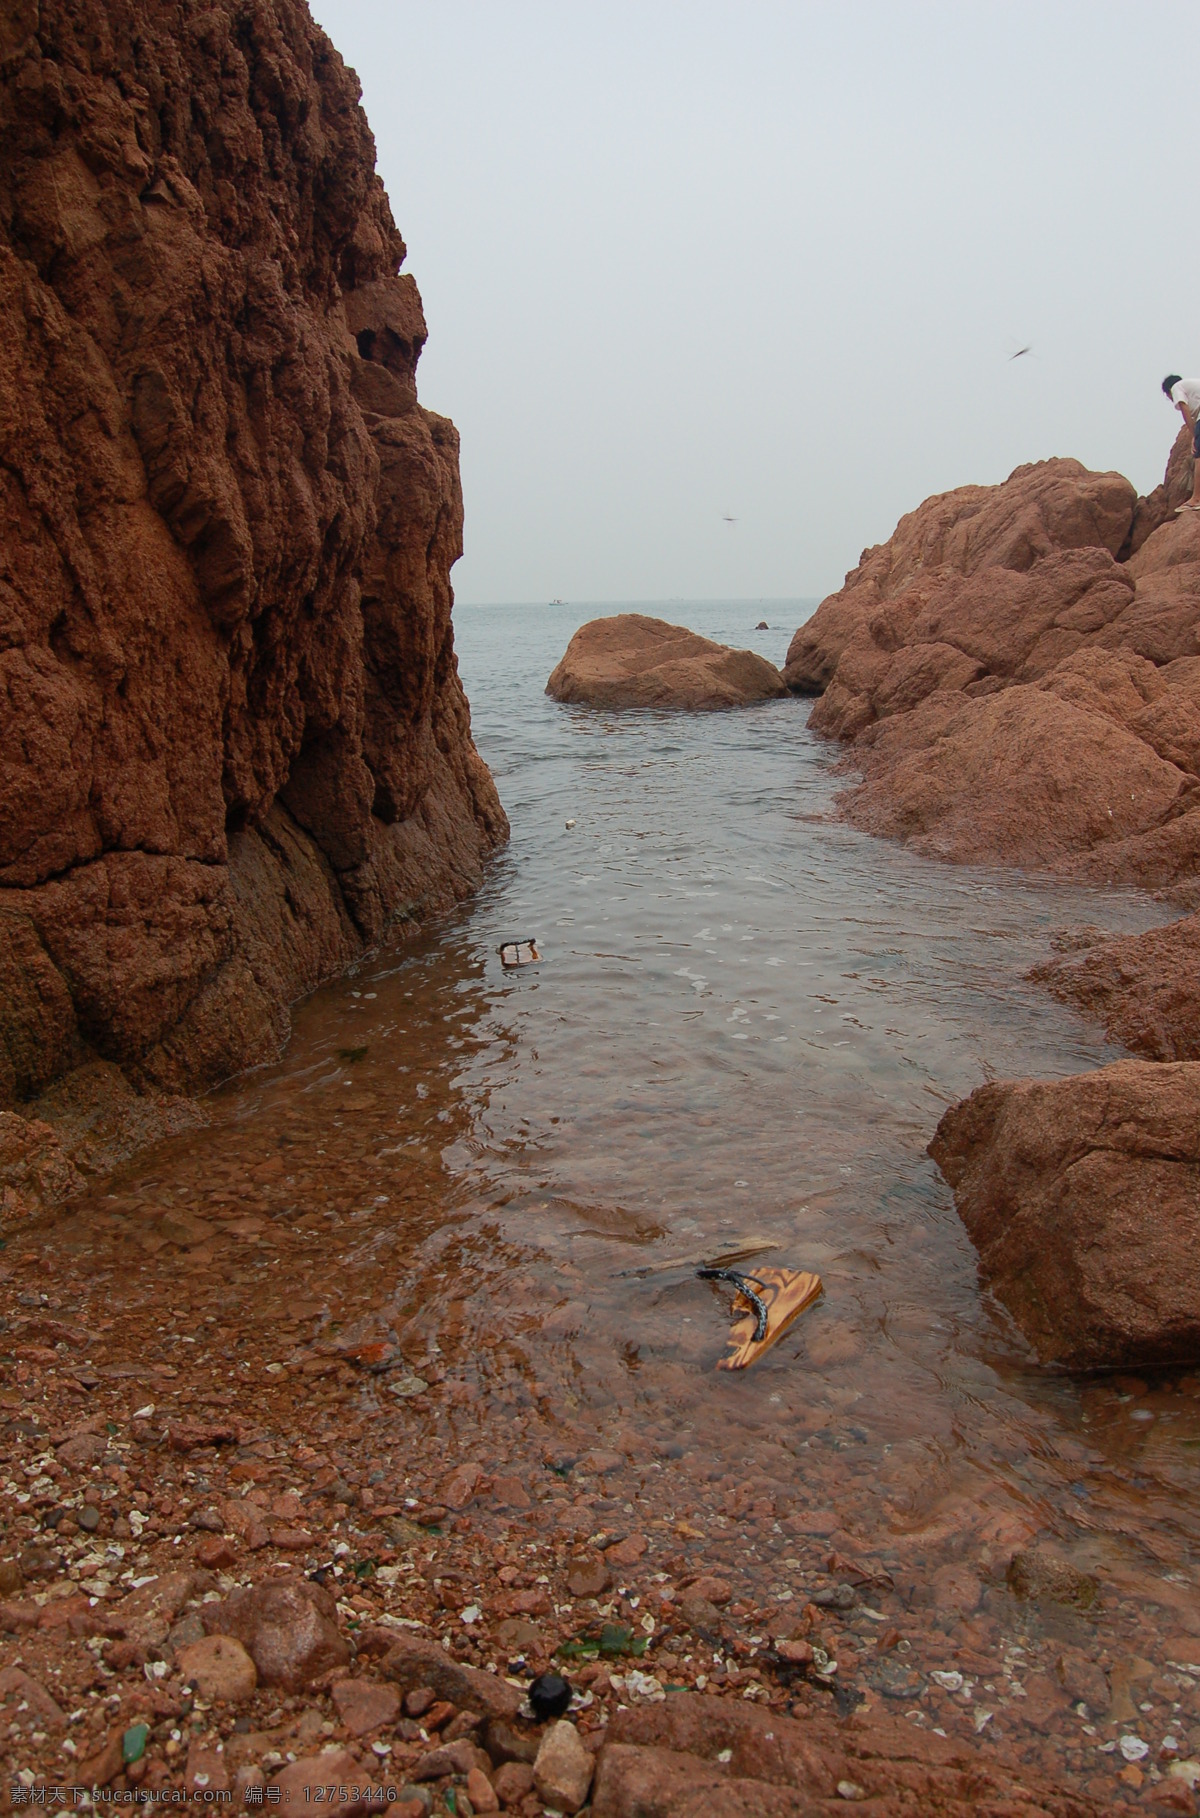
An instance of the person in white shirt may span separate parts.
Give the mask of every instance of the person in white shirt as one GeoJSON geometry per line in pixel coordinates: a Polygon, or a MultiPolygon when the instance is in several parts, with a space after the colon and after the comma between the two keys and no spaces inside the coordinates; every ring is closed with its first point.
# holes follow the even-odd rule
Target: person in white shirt
{"type": "Polygon", "coordinates": [[[1194,464],[1193,494],[1190,500],[1176,508],[1177,514],[1191,510],[1200,511],[1200,379],[1185,378],[1177,374],[1170,374],[1162,381],[1162,390],[1182,416],[1192,436],[1194,464]]]}

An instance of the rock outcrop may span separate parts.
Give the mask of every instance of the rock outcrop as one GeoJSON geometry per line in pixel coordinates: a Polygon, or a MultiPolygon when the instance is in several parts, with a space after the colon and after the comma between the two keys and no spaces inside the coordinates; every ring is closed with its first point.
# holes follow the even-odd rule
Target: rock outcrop
{"type": "Polygon", "coordinates": [[[644,708],[700,710],[731,708],[781,698],[788,692],[778,669],[758,654],[725,646],[682,628],[642,614],[626,613],[589,622],[574,634],[563,657],[548,680],[546,692],[558,701],[612,708],[644,708]]]}
{"type": "Polygon", "coordinates": [[[0,1228],[20,1222],[30,1207],[58,1204],[108,1174],[145,1145],[202,1125],[205,1118],[194,1101],[181,1095],[137,1092],[113,1063],[92,1062],[77,1067],[54,1082],[36,1101],[36,1115],[30,1115],[31,1106],[21,1107],[25,1114],[0,1110],[0,1228]]]}
{"type": "Polygon", "coordinates": [[[22,1104],[89,1058],[115,1063],[141,1088],[188,1092],[278,1052],[290,1002],[405,917],[414,919],[471,891],[507,825],[489,775],[474,749],[453,651],[449,570],[460,551],[461,505],[454,426],[418,405],[414,373],[427,330],[380,180],[356,82],[299,0],[216,0],[199,12],[166,0],[13,0],[0,15],[0,517],[0,1106],[22,1104]]]}
{"type": "MultiPolygon", "coordinates": [[[[846,815],[862,829],[902,840],[930,858],[1055,870],[1100,884],[1133,884],[1166,892],[1184,909],[1200,907],[1200,518],[1174,509],[1191,492],[1190,446],[1178,438],[1161,488],[1140,501],[1126,480],[1060,459],[1018,469],[1001,487],[968,487],[927,501],[857,568],[793,639],[784,675],[795,690],[819,695],[809,724],[848,745],[863,779],[842,798],[846,815]]],[[[1174,926],[1065,954],[1034,973],[1141,1055],[1185,1066],[1121,1065],[1056,1083],[1010,1082],[985,1087],[945,1116],[930,1149],[950,1183],[988,1280],[1044,1360],[1071,1367],[1194,1361],[1200,1354],[1200,1304],[1188,1262],[1200,1219],[1200,1066],[1200,916],[1174,926]]]]}
{"type": "MultiPolygon", "coordinates": [[[[1150,513],[1173,512],[1138,542],[1149,507],[1119,475],[1089,473],[1076,462],[1059,460],[1019,469],[1001,487],[970,487],[930,500],[902,521],[890,543],[865,553],[860,566],[794,637],[783,675],[793,689],[821,694],[810,721],[815,729],[851,743],[864,780],[843,801],[850,820],[871,832],[902,839],[929,857],[1066,870],[1095,881],[1187,888],[1200,872],[1200,521],[1160,500],[1150,513]]],[[[1183,494],[1188,472],[1173,453],[1165,500],[1183,494]]]]}
{"type": "Polygon", "coordinates": [[[987,1084],[943,1116],[929,1150],[955,1192],[957,1208],[979,1252],[982,1276],[1013,1315],[1042,1360],[1072,1368],[1193,1363],[1200,1357],[1200,1288],[1193,1262],[1200,1239],[1200,1064],[1125,1061],[1065,1080],[987,1084]]]}
{"type": "Polygon", "coordinates": [[[833,680],[843,652],[884,603],[897,599],[916,581],[922,589],[930,579],[973,576],[993,569],[1022,575],[1047,556],[1064,550],[1102,548],[1115,558],[1129,537],[1137,501],[1133,487],[1119,474],[1093,475],[1073,460],[1055,460],[1018,468],[1003,486],[967,486],[931,498],[901,520],[889,542],[865,551],[840,592],[829,597],[792,639],[784,672],[788,685],[802,693],[822,694],[833,680]]]}
{"type": "Polygon", "coordinates": [[[1200,1061],[1200,915],[1192,915],[1172,924],[1137,935],[1075,943],[1074,950],[1032,969],[1030,976],[1104,1026],[1109,1037],[1149,1060],[1200,1061]]]}
{"type": "Polygon", "coordinates": [[[1102,1808],[1090,1799],[1053,1786],[1031,1771],[983,1761],[977,1749],[885,1713],[879,1706],[842,1718],[810,1711],[802,1721],[746,1704],[677,1691],[659,1702],[620,1710],[610,1724],[598,1763],[590,1810],[602,1818],[742,1818],[750,1812],[766,1818],[805,1818],[864,1802],[864,1810],[893,1813],[937,1813],[943,1818],[967,1818],[974,1813],[1000,1815],[1024,1809],[1056,1818],[1090,1818],[1102,1808]]]}

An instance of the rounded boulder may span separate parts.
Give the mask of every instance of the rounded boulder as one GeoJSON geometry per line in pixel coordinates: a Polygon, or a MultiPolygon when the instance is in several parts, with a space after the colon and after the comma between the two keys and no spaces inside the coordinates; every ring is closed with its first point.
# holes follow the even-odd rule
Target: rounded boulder
{"type": "Polygon", "coordinates": [[[210,1634],[234,1637],[252,1658],[261,1683],[296,1692],[334,1668],[348,1664],[351,1650],[336,1626],[336,1607],[332,1596],[309,1581],[285,1580],[238,1590],[219,1603],[204,1607],[203,1620],[210,1634]]]}
{"type": "Polygon", "coordinates": [[[611,708],[644,708],[698,711],[732,708],[785,697],[788,692],[780,672],[769,661],[755,653],[722,645],[686,629],[642,614],[626,613],[588,622],[574,634],[563,657],[549,678],[545,692],[560,702],[611,708]]]}

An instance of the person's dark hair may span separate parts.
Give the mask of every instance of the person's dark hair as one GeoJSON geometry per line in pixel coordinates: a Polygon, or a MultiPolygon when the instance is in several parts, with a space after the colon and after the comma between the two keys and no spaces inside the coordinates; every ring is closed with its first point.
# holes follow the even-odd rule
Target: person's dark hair
{"type": "Polygon", "coordinates": [[[1169,398],[1173,387],[1176,383],[1180,382],[1182,375],[1178,374],[1168,374],[1162,382],[1162,389],[1165,395],[1169,398]]]}

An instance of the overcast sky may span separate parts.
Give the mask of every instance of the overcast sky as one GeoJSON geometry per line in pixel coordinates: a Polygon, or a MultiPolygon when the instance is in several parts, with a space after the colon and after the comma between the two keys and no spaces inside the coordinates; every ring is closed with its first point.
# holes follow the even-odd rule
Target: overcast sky
{"type": "Polygon", "coordinates": [[[1195,202],[1198,9],[1168,0],[952,0],[723,0],[313,0],[313,10],[361,81],[386,183],[431,331],[418,378],[423,402],[458,423],[466,501],[466,553],[453,578],[462,602],[823,595],[924,496],[970,481],[997,482],[1020,463],[1060,454],[1124,472],[1144,491],[1159,481],[1177,420],[1157,388],[1167,370],[1200,373],[1200,213],[1195,202]]]}

